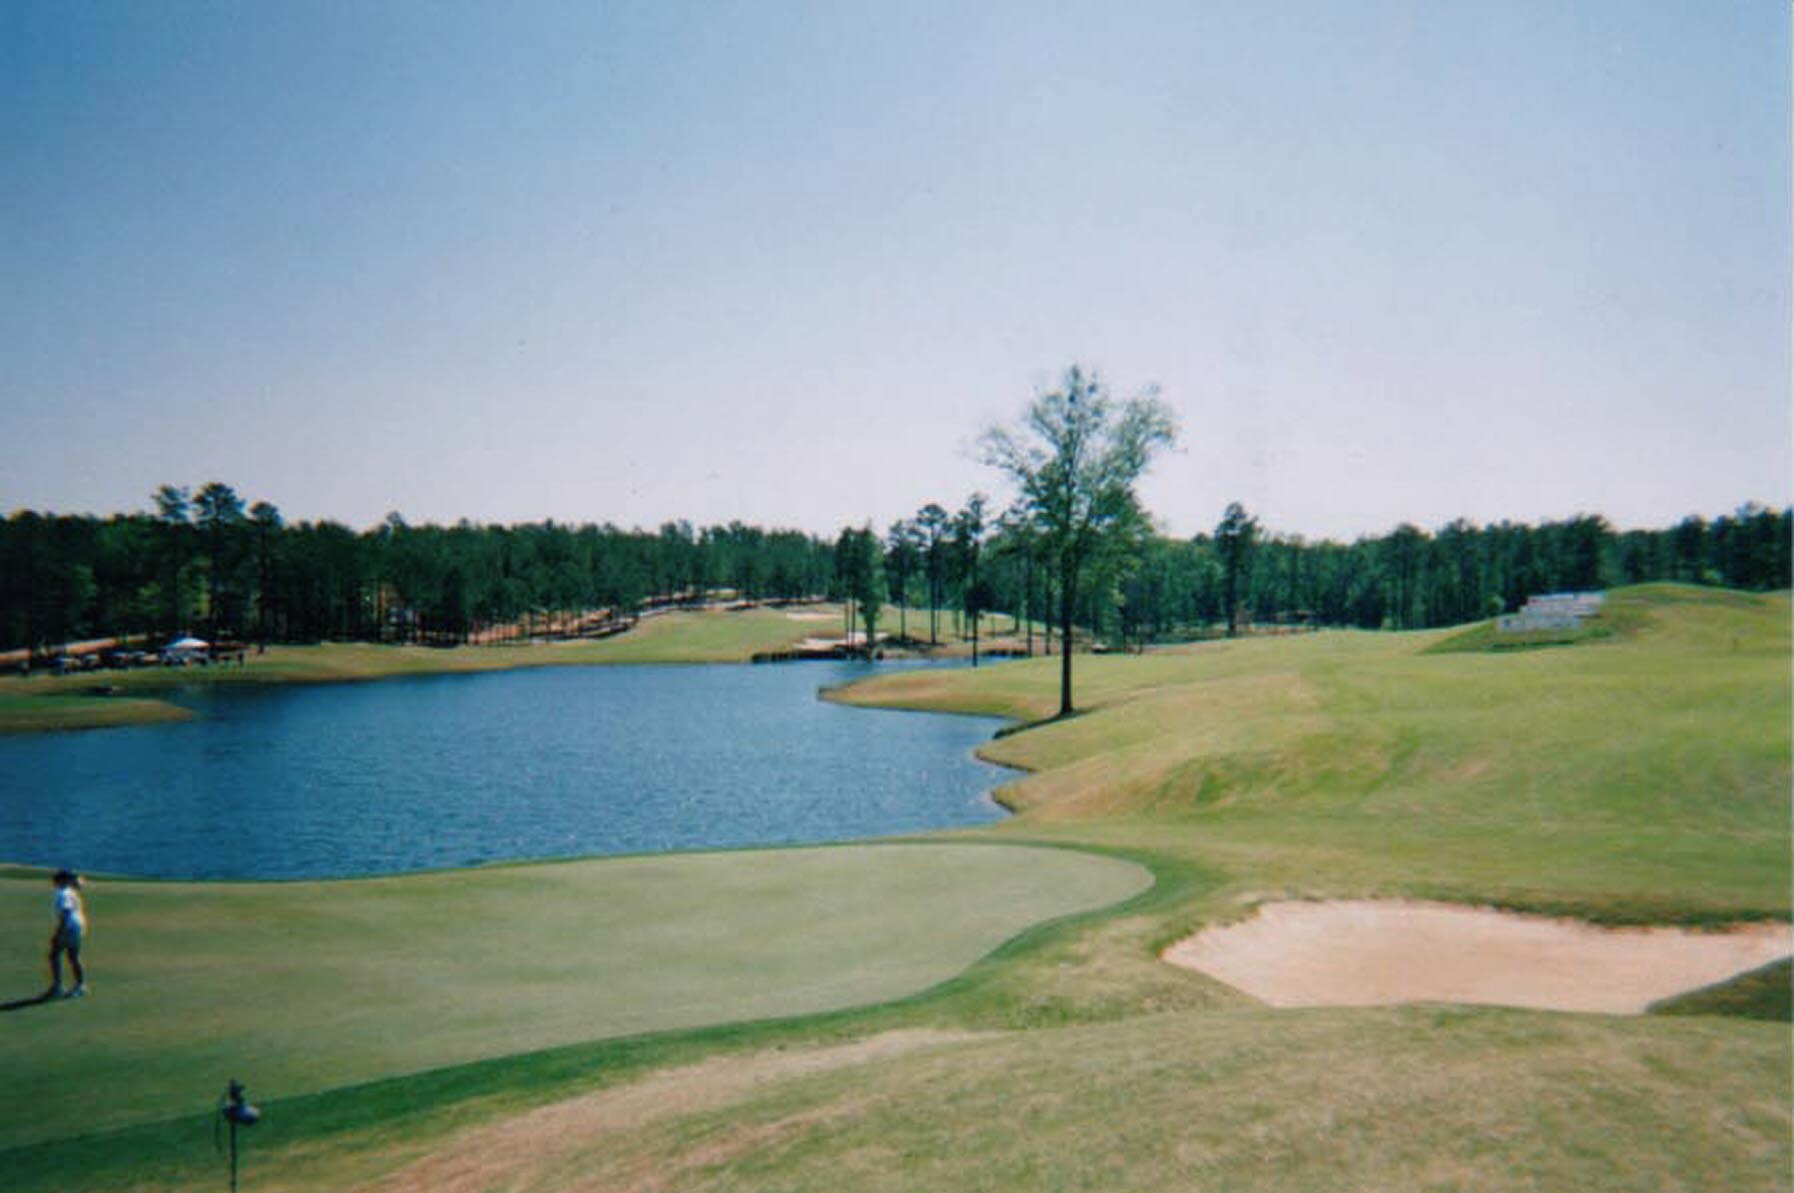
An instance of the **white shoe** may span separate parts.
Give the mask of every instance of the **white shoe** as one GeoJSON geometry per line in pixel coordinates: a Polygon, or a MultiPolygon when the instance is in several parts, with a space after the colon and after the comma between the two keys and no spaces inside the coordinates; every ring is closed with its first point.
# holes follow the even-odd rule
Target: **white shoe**
{"type": "Polygon", "coordinates": [[[64,997],[71,998],[79,998],[85,996],[87,991],[84,983],[73,987],[64,997]]]}

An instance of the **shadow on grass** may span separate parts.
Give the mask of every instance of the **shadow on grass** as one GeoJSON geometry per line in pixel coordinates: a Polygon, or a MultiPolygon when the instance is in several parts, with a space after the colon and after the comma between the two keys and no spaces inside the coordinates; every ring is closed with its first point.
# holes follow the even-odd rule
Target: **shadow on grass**
{"type": "Polygon", "coordinates": [[[998,740],[1033,729],[1042,728],[1055,724],[1072,720],[1086,715],[1087,710],[1075,709],[1068,713],[1059,713],[1051,716],[1030,721],[1011,724],[999,728],[993,736],[993,740],[998,740]]]}
{"type": "Polygon", "coordinates": [[[0,1013],[17,1011],[62,1000],[47,990],[33,996],[0,1003],[0,1013]]]}

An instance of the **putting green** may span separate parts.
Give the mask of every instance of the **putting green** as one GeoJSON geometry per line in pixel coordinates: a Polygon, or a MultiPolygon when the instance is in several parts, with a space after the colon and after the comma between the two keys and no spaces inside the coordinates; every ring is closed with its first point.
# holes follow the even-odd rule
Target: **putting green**
{"type": "MultiPolygon", "coordinates": [[[[459,1062],[638,1032],[806,1013],[898,998],[946,979],[1034,923],[1116,902],[1146,888],[1151,877],[1133,863],[1063,850],[968,844],[882,844],[793,850],[639,857],[328,883],[250,884],[100,882],[88,890],[90,998],[18,1008],[0,1016],[0,1069],[16,1078],[0,1084],[0,1148],[207,1109],[232,1075],[247,1081],[255,1097],[271,1099],[459,1062]]],[[[22,999],[42,990],[51,890],[43,879],[0,878],[0,1000],[22,999]]]]}

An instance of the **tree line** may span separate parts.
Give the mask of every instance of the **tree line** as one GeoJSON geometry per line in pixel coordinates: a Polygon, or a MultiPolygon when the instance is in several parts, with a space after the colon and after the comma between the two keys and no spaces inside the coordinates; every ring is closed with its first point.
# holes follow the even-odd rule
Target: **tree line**
{"type": "Polygon", "coordinates": [[[396,513],[361,533],[331,520],[290,523],[267,501],[247,505],[230,486],[215,481],[196,490],[164,485],[153,497],[154,511],[100,517],[18,512],[0,526],[0,642],[32,646],[123,634],[165,637],[190,630],[214,639],[271,642],[346,640],[452,643],[469,641],[493,626],[569,625],[575,616],[602,610],[623,618],[651,603],[727,587],[750,599],[797,598],[828,592],[833,572],[832,547],[809,534],[733,524],[700,528],[672,521],[654,531],[591,524],[411,525],[396,513]]]}
{"type": "Polygon", "coordinates": [[[1240,624],[1410,629],[1464,624],[1518,609],[1531,595],[1666,580],[1760,591],[1791,587],[1790,543],[1794,533],[1790,512],[1751,504],[1712,521],[1693,515],[1668,528],[1617,531],[1601,516],[1587,515],[1535,525],[1506,522],[1481,526],[1459,519],[1431,532],[1406,523],[1386,534],[1345,544],[1267,533],[1238,505],[1230,506],[1213,533],[1183,540],[1154,537],[1118,584],[1117,633],[1149,641],[1177,635],[1191,627],[1217,626],[1233,633],[1240,624]]]}
{"type": "Polygon", "coordinates": [[[1619,531],[1592,514],[1538,525],[1453,522],[1430,532],[1408,524],[1346,544],[1266,531],[1238,504],[1227,507],[1213,531],[1184,539],[1155,532],[1138,507],[1116,504],[1108,527],[1051,526],[1022,497],[1001,511],[979,493],[954,508],[931,502],[886,528],[849,527],[832,540],[797,531],[670,522],[653,531],[604,524],[412,525],[396,514],[361,532],[332,521],[287,522],[269,502],[245,503],[230,486],[214,482],[196,490],[164,485],[149,511],[101,517],[20,511],[0,523],[0,647],[36,646],[125,634],[164,637],[190,631],[215,639],[278,642],[347,640],[455,643],[475,640],[489,627],[563,627],[596,610],[616,617],[726,589],[749,601],[829,598],[851,603],[845,616],[870,638],[886,631],[923,643],[976,637],[988,613],[1000,613],[1031,650],[1069,633],[1123,647],[1271,627],[1425,628],[1469,622],[1514,609],[1538,593],[1665,579],[1762,591],[1790,587],[1790,512],[1750,504],[1719,518],[1690,517],[1664,529],[1619,531]],[[1064,560],[1078,552],[1069,594],[1064,560]]]}

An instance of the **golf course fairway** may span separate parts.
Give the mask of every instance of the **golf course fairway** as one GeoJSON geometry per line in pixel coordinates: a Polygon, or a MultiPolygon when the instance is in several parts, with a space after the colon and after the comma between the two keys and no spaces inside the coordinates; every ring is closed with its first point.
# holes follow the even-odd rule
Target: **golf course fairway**
{"type": "MultiPolygon", "coordinates": [[[[1059,658],[891,673],[829,694],[841,702],[1000,714],[1022,723],[980,752],[1026,771],[997,792],[1016,817],[926,843],[607,861],[320,885],[95,884],[92,998],[0,1016],[7,1190],[191,1189],[220,1178],[209,1112],[230,1075],[264,1102],[245,1190],[731,1190],[1028,1193],[1057,1190],[1331,1193],[1342,1189],[1508,1191],[1786,1190],[1794,1156],[1787,962],[1625,1015],[1433,1003],[1282,1009],[1161,957],[1176,942],[1286,900],[1414,900],[1635,926],[1787,926],[1790,918],[1790,597],[1654,584],[1611,591],[1596,627],[1572,645],[1506,650],[1486,625],[1419,633],[1327,632],[1214,642],[1076,659],[1077,716],[1057,719],[1059,658]]],[[[1,995],[37,988],[50,891],[40,876],[0,885],[1,995]]]]}
{"type": "MultiPolygon", "coordinates": [[[[265,1099],[288,1097],[434,1067],[590,1040],[724,1022],[793,1016],[894,999],[940,983],[1033,924],[1122,900],[1146,888],[1150,875],[1132,863],[1063,850],[970,844],[886,845],[637,857],[326,883],[198,884],[99,881],[85,895],[93,930],[86,953],[93,993],[85,999],[19,1007],[0,1019],[0,1149],[204,1110],[234,1075],[265,1099]]],[[[16,1000],[42,991],[49,886],[39,878],[0,878],[0,999],[16,1000]]]]}

